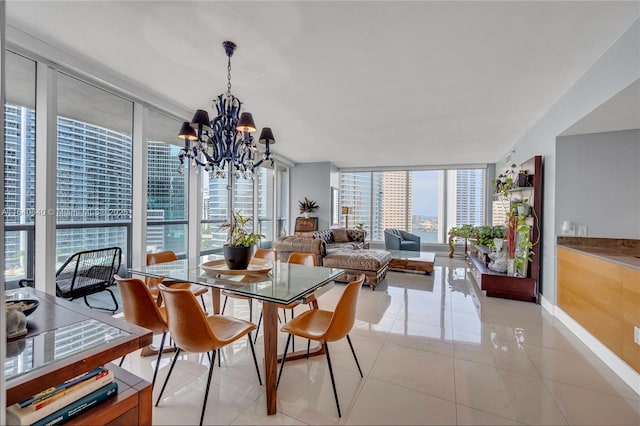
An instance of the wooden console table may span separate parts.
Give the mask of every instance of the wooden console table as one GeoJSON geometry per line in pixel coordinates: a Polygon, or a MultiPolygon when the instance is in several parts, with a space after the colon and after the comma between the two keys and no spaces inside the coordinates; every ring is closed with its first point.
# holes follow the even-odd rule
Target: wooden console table
{"type": "Polygon", "coordinates": [[[476,241],[477,238],[453,232],[448,233],[448,244],[450,248],[449,258],[453,258],[455,249],[453,241],[456,237],[464,238],[464,251],[463,256],[466,258],[468,255],[468,240],[476,241]]]}
{"type": "Polygon", "coordinates": [[[318,217],[311,217],[307,218],[301,217],[297,217],[295,223],[294,236],[304,232],[312,232],[318,230],[318,217]]]}
{"type": "MultiPolygon", "coordinates": [[[[153,338],[151,331],[125,322],[102,313],[30,288],[6,291],[6,299],[37,299],[40,303],[36,311],[28,316],[28,335],[7,340],[7,356],[5,361],[6,397],[7,406],[25,399],[45,389],[56,385],[96,367],[103,365],[150,344],[153,338]]],[[[70,421],[69,424],[152,424],[150,383],[110,363],[107,368],[113,371],[119,386],[118,395],[100,404],[70,421]]]]}

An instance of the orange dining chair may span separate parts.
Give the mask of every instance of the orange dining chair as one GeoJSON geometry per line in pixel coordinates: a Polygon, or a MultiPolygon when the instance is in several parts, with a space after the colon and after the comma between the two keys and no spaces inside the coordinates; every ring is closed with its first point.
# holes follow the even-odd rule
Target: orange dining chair
{"type": "Polygon", "coordinates": [[[334,311],[329,311],[317,309],[313,309],[302,313],[285,324],[280,330],[288,334],[277,383],[279,384],[286,359],[289,344],[293,336],[298,336],[323,343],[326,355],[339,418],[341,414],[328,345],[328,342],[336,341],[346,337],[350,347],[361,377],[364,377],[361,369],[349,335],[355,321],[357,305],[360,289],[366,276],[362,273],[358,280],[348,283],[334,311]]]}
{"type": "MultiPolygon", "coordinates": [[[[318,266],[316,263],[316,259],[315,254],[298,252],[292,252],[288,258],[287,263],[292,264],[297,264],[309,266],[318,266]]],[[[302,303],[302,301],[295,301],[286,305],[278,304],[278,308],[283,309],[284,320],[287,321],[287,310],[291,310],[291,317],[293,320],[294,314],[294,309],[302,303]]],[[[305,298],[305,302],[309,304],[313,302],[316,298],[316,297],[313,293],[305,298]]],[[[261,312],[257,326],[256,337],[257,342],[257,337],[260,327],[262,319],[262,312],[261,312]]],[[[295,342],[292,349],[295,351],[295,342]]]]}
{"type": "MultiPolygon", "coordinates": [[[[162,334],[162,338],[154,371],[152,386],[154,386],[164,346],[165,340],[168,330],[168,326],[166,318],[166,311],[164,307],[158,307],[153,296],[144,281],[137,278],[124,279],[115,274],[114,278],[117,283],[120,293],[123,306],[123,312],[125,321],[149,329],[155,334],[162,334]]],[[[123,356],[120,362],[121,366],[125,357],[123,356]]]]}
{"type": "Polygon", "coordinates": [[[208,396],[216,355],[219,349],[234,342],[242,337],[247,335],[260,385],[262,382],[252,339],[250,333],[257,328],[253,323],[228,316],[216,315],[207,315],[200,309],[193,293],[186,289],[168,287],[161,283],[158,287],[162,294],[166,306],[169,332],[177,347],[172,363],[155,405],[157,408],[170,376],[181,351],[197,353],[208,353],[210,358],[210,365],[200,420],[200,425],[202,425],[207,403],[208,396]]]}
{"type": "MultiPolygon", "coordinates": [[[[249,321],[253,321],[253,300],[252,298],[232,293],[226,290],[222,290],[221,294],[225,296],[225,297],[221,314],[224,314],[226,308],[228,296],[240,300],[247,300],[249,305],[249,321]]],[[[271,261],[275,263],[276,259],[276,254],[275,250],[269,249],[257,248],[253,256],[253,257],[267,260],[271,261]]]]}
{"type": "MultiPolygon", "coordinates": [[[[203,295],[208,291],[207,287],[191,283],[165,282],[166,285],[169,285],[174,288],[187,288],[196,296],[200,296],[202,306],[204,311],[207,312],[203,295]]],[[[148,253],[146,257],[147,266],[178,260],[174,251],[164,251],[162,252],[152,253],[148,253]]],[[[155,299],[159,307],[162,303],[162,297],[158,289],[158,284],[163,282],[163,278],[146,277],[145,281],[155,299]]]]}

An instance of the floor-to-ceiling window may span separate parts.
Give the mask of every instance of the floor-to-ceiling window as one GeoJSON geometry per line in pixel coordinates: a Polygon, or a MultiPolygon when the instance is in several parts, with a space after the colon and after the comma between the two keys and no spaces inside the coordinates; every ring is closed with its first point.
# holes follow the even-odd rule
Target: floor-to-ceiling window
{"type": "Polygon", "coordinates": [[[173,142],[177,142],[176,131],[180,126],[180,122],[150,109],[148,114],[147,139],[147,252],[154,252],[170,250],[179,255],[186,255],[187,250],[188,186],[188,174],[181,166],[178,157],[180,147],[173,142]]]}
{"type": "Polygon", "coordinates": [[[219,252],[226,241],[226,232],[219,230],[220,226],[228,220],[229,215],[228,192],[227,188],[228,184],[228,179],[211,177],[210,174],[201,169],[198,171],[202,182],[202,206],[201,229],[201,252],[204,254],[208,253],[219,252]]]}
{"type": "MultiPolygon", "coordinates": [[[[254,199],[254,183],[253,179],[238,178],[234,179],[233,201],[234,211],[239,212],[242,216],[249,217],[253,217],[254,199]]],[[[253,221],[249,224],[253,229],[253,221]]]]}
{"type": "Polygon", "coordinates": [[[443,195],[442,191],[443,171],[439,170],[429,170],[425,171],[414,171],[408,172],[408,181],[407,192],[408,196],[409,226],[406,228],[411,232],[421,237],[421,243],[437,243],[443,241],[439,234],[444,224],[444,219],[442,213],[442,209],[443,195]]]}
{"type": "Polygon", "coordinates": [[[487,202],[485,194],[485,175],[486,171],[483,169],[456,169],[447,171],[447,185],[449,189],[450,187],[448,201],[448,221],[449,227],[455,227],[467,224],[477,226],[486,224],[486,208],[487,202]]]}
{"type": "Polygon", "coordinates": [[[128,258],[132,201],[132,142],[133,104],[129,101],[65,74],[59,72],[57,80],[57,141],[56,192],[57,196],[56,227],[56,261],[60,263],[77,251],[116,246],[123,248],[123,264],[128,258]]]}
{"type": "MultiPolygon", "coordinates": [[[[340,207],[349,207],[348,220],[351,227],[362,223],[365,228],[370,231],[378,228],[374,224],[372,210],[381,207],[379,204],[374,202],[375,194],[372,193],[372,185],[374,180],[378,178],[375,173],[369,172],[348,172],[341,173],[340,186],[340,207]]],[[[340,213],[339,218],[339,224],[344,227],[347,217],[340,213]]]]}
{"type": "Polygon", "coordinates": [[[289,179],[290,173],[289,168],[283,165],[276,164],[276,181],[275,185],[277,189],[276,208],[275,212],[276,220],[276,238],[287,235],[289,227],[289,206],[290,202],[289,197],[289,189],[290,191],[289,179]]]}
{"type": "Polygon", "coordinates": [[[271,248],[273,243],[274,213],[275,213],[273,196],[275,175],[272,168],[261,167],[258,174],[257,181],[257,232],[264,235],[260,245],[265,248],[271,248]]]}
{"type": "Polygon", "coordinates": [[[15,287],[18,280],[33,275],[33,262],[35,238],[34,234],[35,180],[35,111],[36,65],[34,61],[8,51],[5,57],[6,100],[4,107],[4,135],[5,139],[4,162],[4,201],[3,216],[5,224],[5,244],[4,248],[5,264],[4,278],[6,287],[15,287]]]}
{"type": "MultiPolygon", "coordinates": [[[[118,89],[104,86],[87,75],[79,75],[63,66],[32,58],[26,51],[19,54],[7,52],[7,93],[5,135],[7,140],[4,218],[6,223],[5,272],[6,281],[16,284],[18,279],[34,276],[35,234],[34,220],[36,170],[35,163],[35,138],[36,70],[39,60],[54,69],[56,89],[46,93],[37,102],[55,101],[54,115],[48,118],[56,121],[56,210],[56,261],[59,265],[76,251],[117,245],[123,249],[123,266],[130,262],[131,242],[136,236],[131,236],[133,169],[140,166],[132,163],[134,104],[143,100],[118,89]]],[[[147,218],[147,247],[148,251],[173,250],[179,254],[186,253],[188,232],[188,174],[178,174],[177,144],[179,140],[176,135],[181,123],[168,109],[144,104],[145,118],[134,121],[145,131],[147,148],[147,211],[139,212],[147,218]]],[[[276,168],[262,167],[256,181],[240,179],[233,183],[233,199],[229,199],[228,179],[212,179],[203,171],[199,172],[202,186],[201,248],[203,252],[215,252],[225,243],[226,235],[218,229],[228,219],[230,204],[253,219],[257,231],[265,235],[264,245],[270,245],[275,237],[286,234],[288,210],[288,167],[276,163],[276,168]]]]}
{"type": "MultiPolygon", "coordinates": [[[[485,219],[486,202],[483,189],[485,185],[485,170],[480,168],[450,170],[417,170],[340,172],[340,206],[349,207],[349,227],[363,226],[368,232],[368,240],[379,241],[384,240],[383,231],[387,228],[397,228],[420,235],[422,243],[445,243],[446,233],[450,227],[465,224],[481,225],[485,219]]],[[[341,215],[340,224],[344,227],[346,220],[346,215],[341,215]]]]}

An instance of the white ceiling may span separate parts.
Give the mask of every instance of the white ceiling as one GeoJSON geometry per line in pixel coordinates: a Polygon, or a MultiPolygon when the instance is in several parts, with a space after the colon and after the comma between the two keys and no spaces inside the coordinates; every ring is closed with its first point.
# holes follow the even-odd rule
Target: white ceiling
{"type": "Polygon", "coordinates": [[[232,61],[232,92],[244,102],[245,110],[252,112],[258,126],[271,126],[278,141],[273,150],[296,162],[331,161],[339,167],[442,165],[496,162],[539,119],[639,16],[639,2],[585,1],[555,2],[301,2],[77,1],[7,1],[7,24],[26,32],[87,62],[101,65],[129,81],[191,110],[202,108],[211,111],[211,100],[226,89],[226,59],[221,43],[228,38],[239,45],[232,61]]]}

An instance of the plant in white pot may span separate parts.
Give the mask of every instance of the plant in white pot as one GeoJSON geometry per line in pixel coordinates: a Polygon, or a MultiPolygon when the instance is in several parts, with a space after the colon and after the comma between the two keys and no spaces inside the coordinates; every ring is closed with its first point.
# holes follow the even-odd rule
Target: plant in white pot
{"type": "Polygon", "coordinates": [[[254,247],[264,236],[264,235],[246,231],[246,227],[251,220],[251,217],[246,217],[237,212],[233,212],[232,216],[230,221],[220,226],[220,230],[227,229],[227,243],[223,247],[224,256],[226,264],[229,269],[236,270],[247,269],[252,256],[254,247]]]}
{"type": "Polygon", "coordinates": [[[530,207],[528,198],[525,198],[520,201],[516,202],[516,206],[517,210],[519,216],[528,216],[530,211],[530,207]]]}
{"type": "Polygon", "coordinates": [[[299,209],[300,213],[304,215],[305,218],[309,218],[311,212],[319,207],[316,203],[316,202],[305,197],[304,201],[299,201],[299,209]]]}

